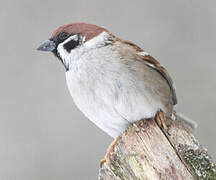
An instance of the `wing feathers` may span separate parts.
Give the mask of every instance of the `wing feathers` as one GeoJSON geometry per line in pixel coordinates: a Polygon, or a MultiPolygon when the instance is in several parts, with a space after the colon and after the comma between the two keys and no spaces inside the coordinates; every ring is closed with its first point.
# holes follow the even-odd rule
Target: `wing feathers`
{"type": "Polygon", "coordinates": [[[148,54],[144,52],[139,52],[138,55],[142,58],[146,65],[150,66],[151,67],[160,73],[167,81],[170,87],[172,95],[173,103],[173,105],[176,105],[177,104],[177,100],[176,91],[174,84],[170,76],[167,71],[164,67],[160,65],[160,63],[151,56],[148,54]]]}

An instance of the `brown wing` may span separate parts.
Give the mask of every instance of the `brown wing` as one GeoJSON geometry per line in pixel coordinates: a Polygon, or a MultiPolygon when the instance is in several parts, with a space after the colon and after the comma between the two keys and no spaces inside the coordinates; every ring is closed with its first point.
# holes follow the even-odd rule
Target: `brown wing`
{"type": "Polygon", "coordinates": [[[167,71],[164,67],[160,65],[160,63],[151,56],[143,51],[142,49],[133,43],[129,41],[121,40],[123,39],[118,39],[118,41],[122,42],[127,45],[131,47],[136,51],[138,56],[143,60],[146,65],[154,69],[162,75],[166,80],[170,88],[172,95],[173,105],[176,105],[177,103],[177,99],[175,87],[173,82],[170,76],[167,71]]]}
{"type": "Polygon", "coordinates": [[[176,105],[177,103],[177,99],[175,87],[173,82],[170,76],[167,71],[164,67],[160,65],[160,63],[151,56],[147,54],[144,52],[139,52],[138,55],[142,58],[146,65],[149,65],[147,66],[151,67],[160,73],[167,81],[170,87],[170,88],[172,95],[173,105],[176,105]]]}

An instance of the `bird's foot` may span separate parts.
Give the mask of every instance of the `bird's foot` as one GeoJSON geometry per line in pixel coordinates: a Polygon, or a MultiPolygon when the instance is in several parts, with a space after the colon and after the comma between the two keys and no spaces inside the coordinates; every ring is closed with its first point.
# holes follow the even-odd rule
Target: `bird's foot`
{"type": "Polygon", "coordinates": [[[166,132],[168,129],[166,122],[166,118],[165,113],[161,110],[159,111],[158,111],[155,117],[155,119],[159,126],[163,128],[161,129],[164,129],[166,132]]]}
{"type": "Polygon", "coordinates": [[[120,138],[119,135],[109,146],[107,150],[107,152],[105,158],[101,160],[100,165],[101,168],[105,162],[106,163],[109,165],[111,164],[111,159],[110,158],[115,149],[115,147],[118,143],[120,138]]]}

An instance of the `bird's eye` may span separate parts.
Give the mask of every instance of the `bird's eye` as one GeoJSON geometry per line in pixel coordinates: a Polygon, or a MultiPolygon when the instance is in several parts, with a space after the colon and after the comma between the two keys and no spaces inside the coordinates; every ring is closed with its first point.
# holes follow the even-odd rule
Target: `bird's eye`
{"type": "Polygon", "coordinates": [[[59,34],[59,38],[60,40],[64,40],[68,38],[70,35],[70,34],[66,32],[63,32],[59,34]]]}

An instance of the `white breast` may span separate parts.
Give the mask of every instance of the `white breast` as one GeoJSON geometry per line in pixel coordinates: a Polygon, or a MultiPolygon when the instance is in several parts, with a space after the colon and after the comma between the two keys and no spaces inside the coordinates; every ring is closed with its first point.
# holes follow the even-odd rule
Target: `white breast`
{"type": "MultiPolygon", "coordinates": [[[[108,47],[104,47],[102,48],[94,49],[79,56],[79,53],[70,60],[70,70],[66,72],[66,77],[68,88],[75,103],[78,107],[85,115],[88,118],[108,134],[113,137],[120,135],[130,123],[145,118],[153,117],[160,108],[165,111],[169,111],[160,100],[162,98],[155,92],[158,86],[164,86],[169,92],[169,88],[166,82],[162,77],[158,76],[158,73],[141,62],[137,61],[134,61],[132,67],[130,64],[132,60],[120,59],[119,54],[108,47]],[[146,78],[153,85],[149,87],[149,82],[145,82],[146,78]]],[[[170,99],[170,97],[166,97],[165,98],[170,99]]]]}

